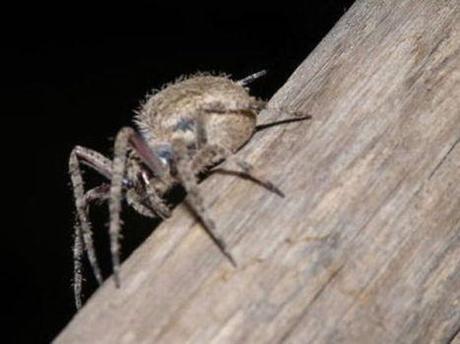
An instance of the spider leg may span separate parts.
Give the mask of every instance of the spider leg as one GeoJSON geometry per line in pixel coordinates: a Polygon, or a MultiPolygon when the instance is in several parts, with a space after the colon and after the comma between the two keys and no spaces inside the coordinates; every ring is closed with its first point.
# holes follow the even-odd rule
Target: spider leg
{"type": "Polygon", "coordinates": [[[81,296],[82,284],[82,267],[81,258],[83,253],[82,232],[80,225],[77,218],[74,227],[75,230],[74,235],[73,254],[74,270],[74,274],[73,285],[75,305],[77,310],[81,308],[82,304],[81,296]]]}
{"type": "Polygon", "coordinates": [[[289,118],[282,120],[270,122],[268,123],[258,124],[255,129],[256,132],[269,128],[280,125],[295,122],[310,119],[312,118],[312,116],[307,114],[301,116],[289,118]]]}
{"type": "MultiPolygon", "coordinates": [[[[73,283],[75,304],[77,309],[80,309],[82,305],[81,297],[82,283],[82,267],[81,258],[84,250],[83,244],[84,238],[79,217],[77,213],[77,218],[74,226],[75,230],[74,237],[73,258],[74,264],[74,279],[73,283]]],[[[104,184],[100,186],[92,189],[87,192],[84,196],[84,206],[85,216],[88,217],[89,205],[94,201],[99,201],[108,198],[109,184],[104,184]]]]}
{"type": "Polygon", "coordinates": [[[171,211],[169,207],[165,203],[161,197],[156,193],[154,189],[147,185],[146,191],[147,195],[144,197],[140,195],[133,189],[128,189],[126,196],[129,205],[130,205],[140,214],[147,217],[154,218],[159,217],[163,219],[170,217],[171,211]],[[149,202],[149,206],[144,205],[145,198],[148,198],[149,202]]]}
{"type": "MultiPolygon", "coordinates": [[[[89,220],[87,212],[87,204],[85,196],[84,185],[82,174],[80,167],[80,162],[91,167],[106,177],[110,178],[111,174],[110,160],[99,153],[84,147],[76,146],[71,152],[69,160],[69,171],[72,183],[78,219],[78,227],[81,231],[81,238],[83,241],[92,270],[99,284],[102,284],[102,277],[95,252],[90,221],[89,220]]],[[[80,237],[79,234],[76,238],[80,237]]]]}
{"type": "MultiPolygon", "coordinates": [[[[280,189],[273,184],[270,180],[266,179],[260,171],[249,163],[239,158],[234,155],[224,147],[216,144],[207,144],[205,136],[198,145],[200,149],[196,155],[193,167],[194,171],[201,171],[208,167],[210,161],[211,165],[225,159],[227,164],[235,167],[244,175],[266,187],[269,190],[284,198],[284,195],[280,189]]],[[[248,109],[240,108],[226,108],[220,103],[209,104],[203,111],[208,112],[225,114],[231,112],[247,116],[251,116],[263,110],[281,112],[287,114],[292,117],[283,120],[257,125],[254,131],[259,131],[277,125],[303,120],[312,119],[311,115],[302,112],[292,111],[283,107],[275,108],[267,107],[266,101],[260,100],[256,100],[252,108],[248,109]]],[[[197,124],[197,133],[204,132],[204,119],[201,115],[197,124]]],[[[199,139],[202,136],[197,135],[199,139]]]]}
{"type": "Polygon", "coordinates": [[[305,112],[294,110],[289,109],[283,106],[277,107],[273,107],[265,105],[260,108],[259,115],[261,110],[264,110],[269,112],[273,112],[279,114],[285,114],[289,117],[280,120],[264,123],[258,123],[255,129],[256,132],[275,126],[289,123],[311,119],[312,117],[311,115],[305,112]]]}
{"type": "Polygon", "coordinates": [[[228,250],[226,245],[223,239],[215,233],[216,226],[213,220],[208,215],[205,208],[203,200],[199,191],[197,181],[192,166],[192,162],[188,155],[186,144],[180,140],[174,140],[173,144],[174,152],[174,159],[176,166],[178,178],[186,190],[188,198],[187,203],[193,211],[198,217],[200,219],[207,234],[233,266],[236,267],[236,262],[228,250]]]}
{"type": "Polygon", "coordinates": [[[281,197],[285,197],[284,193],[272,182],[267,178],[255,167],[251,164],[246,161],[241,159],[234,155],[232,155],[228,157],[227,156],[226,161],[228,165],[233,166],[238,169],[242,174],[259,183],[270,191],[275,193],[281,197]]]}
{"type": "MultiPolygon", "coordinates": [[[[250,108],[241,107],[229,108],[224,106],[221,102],[217,102],[206,104],[208,105],[201,110],[205,113],[225,114],[234,113],[246,116],[251,116],[259,114],[264,110],[271,112],[280,113],[288,115],[288,118],[282,119],[282,120],[259,124],[256,126],[255,131],[259,131],[274,126],[293,122],[311,119],[313,117],[309,114],[301,111],[291,110],[286,107],[274,107],[268,106],[267,102],[260,99],[256,99],[250,108]]],[[[200,138],[200,131],[203,132],[204,124],[203,116],[199,117],[197,136],[200,138]]],[[[201,143],[199,139],[197,143],[201,143]]]]}
{"type": "Polygon", "coordinates": [[[239,158],[222,146],[215,144],[208,144],[201,149],[195,156],[192,162],[192,169],[196,171],[202,171],[211,166],[225,159],[227,165],[236,170],[241,174],[260,184],[271,191],[282,197],[285,197],[282,191],[262,174],[258,169],[254,167],[249,163],[239,158]]]}
{"type": "Polygon", "coordinates": [[[235,82],[242,86],[245,86],[251,83],[255,80],[267,74],[267,71],[265,70],[261,70],[261,71],[254,73],[244,78],[237,81],[235,82]]]}
{"type": "Polygon", "coordinates": [[[132,148],[142,160],[160,180],[165,173],[165,169],[160,159],[155,156],[149,146],[139,134],[130,127],[124,127],[118,133],[115,140],[114,149],[114,158],[112,166],[112,174],[109,205],[110,219],[109,235],[115,285],[119,288],[120,284],[119,272],[120,268],[120,248],[119,244],[120,224],[120,214],[121,210],[123,181],[126,172],[126,168],[128,160],[127,154],[129,148],[132,148]]]}
{"type": "Polygon", "coordinates": [[[155,213],[150,209],[142,203],[142,198],[135,190],[131,189],[130,189],[126,192],[126,196],[128,204],[133,207],[133,209],[139,213],[140,214],[146,217],[153,218],[158,217],[156,213],[155,213]]]}
{"type": "MultiPolygon", "coordinates": [[[[223,104],[219,102],[209,104],[203,109],[204,113],[208,112],[220,114],[234,113],[246,116],[250,116],[256,114],[260,114],[263,110],[271,112],[279,113],[288,115],[288,118],[276,121],[258,124],[255,129],[256,132],[267,128],[283,124],[311,119],[313,117],[309,114],[301,111],[291,110],[285,107],[269,107],[266,101],[258,99],[256,99],[251,108],[226,108],[223,104]]],[[[200,132],[200,127],[204,125],[204,122],[201,118],[198,124],[198,135],[200,132]]]]}
{"type": "Polygon", "coordinates": [[[148,186],[146,189],[148,200],[149,198],[149,203],[152,207],[155,213],[156,214],[163,219],[167,218],[171,216],[171,212],[170,208],[166,205],[164,201],[157,193],[152,187],[148,186]]]}

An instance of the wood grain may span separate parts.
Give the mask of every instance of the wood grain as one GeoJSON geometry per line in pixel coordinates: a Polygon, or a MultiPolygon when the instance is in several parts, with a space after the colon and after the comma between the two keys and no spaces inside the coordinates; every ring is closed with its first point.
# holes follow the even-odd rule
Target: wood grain
{"type": "MultiPolygon", "coordinates": [[[[261,131],[237,154],[261,168],[287,195],[281,198],[250,182],[226,175],[213,174],[200,185],[210,211],[238,264],[236,269],[229,264],[182,204],[130,257],[122,266],[122,287],[117,290],[109,279],[95,294],[54,342],[59,343],[439,343],[458,342],[460,326],[460,7],[458,0],[358,0],[271,100],[271,107],[284,106],[312,113],[312,121],[287,124],[261,131]]],[[[261,115],[266,122],[280,118],[275,110],[261,115]]]]}

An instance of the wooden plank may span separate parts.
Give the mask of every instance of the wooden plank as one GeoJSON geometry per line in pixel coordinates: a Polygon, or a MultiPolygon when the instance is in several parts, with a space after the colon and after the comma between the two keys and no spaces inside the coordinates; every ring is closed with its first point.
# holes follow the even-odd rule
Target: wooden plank
{"type": "MultiPolygon", "coordinates": [[[[206,179],[200,186],[212,214],[238,263],[238,268],[233,268],[213,245],[183,206],[177,206],[171,219],[165,221],[122,266],[122,289],[116,289],[110,280],[101,287],[54,342],[59,343],[245,343],[418,342],[454,342],[460,328],[460,10],[457,0],[432,1],[428,0],[358,0],[270,102],[274,106],[286,106],[311,113],[315,117],[308,123],[294,123],[263,130],[238,155],[261,167],[287,195],[284,200],[254,184],[230,176],[215,174],[206,179]]],[[[280,117],[275,113],[264,113],[266,121],[280,117]]]]}

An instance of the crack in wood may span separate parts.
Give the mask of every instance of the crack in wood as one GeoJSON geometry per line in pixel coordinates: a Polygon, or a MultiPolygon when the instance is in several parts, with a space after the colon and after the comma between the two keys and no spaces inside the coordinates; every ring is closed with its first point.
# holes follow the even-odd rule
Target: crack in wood
{"type": "Polygon", "coordinates": [[[324,284],[318,290],[302,312],[294,321],[281,338],[280,337],[279,343],[285,342],[294,331],[304,318],[309,312],[311,307],[319,298],[330,284],[344,267],[346,263],[344,263],[334,270],[324,284]]]}
{"type": "Polygon", "coordinates": [[[449,149],[439,162],[435,167],[428,177],[428,179],[431,179],[436,172],[441,166],[445,161],[450,153],[452,152],[456,145],[460,142],[460,138],[459,137],[449,149]]]}

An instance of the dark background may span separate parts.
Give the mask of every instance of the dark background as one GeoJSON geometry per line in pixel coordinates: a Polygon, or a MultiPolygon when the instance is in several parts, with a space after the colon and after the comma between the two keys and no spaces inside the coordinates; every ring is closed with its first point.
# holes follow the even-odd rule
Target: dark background
{"type": "MultiPolygon", "coordinates": [[[[104,11],[66,9],[64,14],[37,15],[29,8],[28,16],[22,16],[24,33],[7,36],[3,41],[2,53],[6,60],[2,77],[7,97],[2,112],[2,183],[4,196],[2,236],[4,246],[3,283],[10,291],[3,293],[5,315],[11,324],[9,333],[2,337],[2,342],[49,342],[65,326],[75,313],[71,284],[73,268],[71,251],[74,215],[72,194],[67,173],[67,160],[72,147],[77,144],[90,147],[107,154],[111,153],[112,138],[120,127],[131,124],[132,111],[148,91],[185,74],[201,71],[226,72],[238,79],[262,69],[269,69],[269,74],[252,85],[253,94],[268,99],[285,81],[353,2],[349,0],[307,1],[302,6],[280,8],[280,3],[257,8],[240,7],[224,8],[185,8],[181,6],[140,6],[134,10],[122,8],[115,14],[104,11]],[[86,28],[92,34],[83,34],[86,28]]],[[[123,215],[124,221],[139,232],[124,233],[123,256],[127,257],[152,231],[152,222],[127,210],[123,215]]],[[[110,274],[107,233],[101,228],[108,220],[105,206],[92,211],[99,254],[106,277],[110,274]]],[[[87,269],[86,298],[97,288],[93,278],[87,269]]],[[[101,179],[88,172],[88,185],[96,183],[101,179]]]]}

